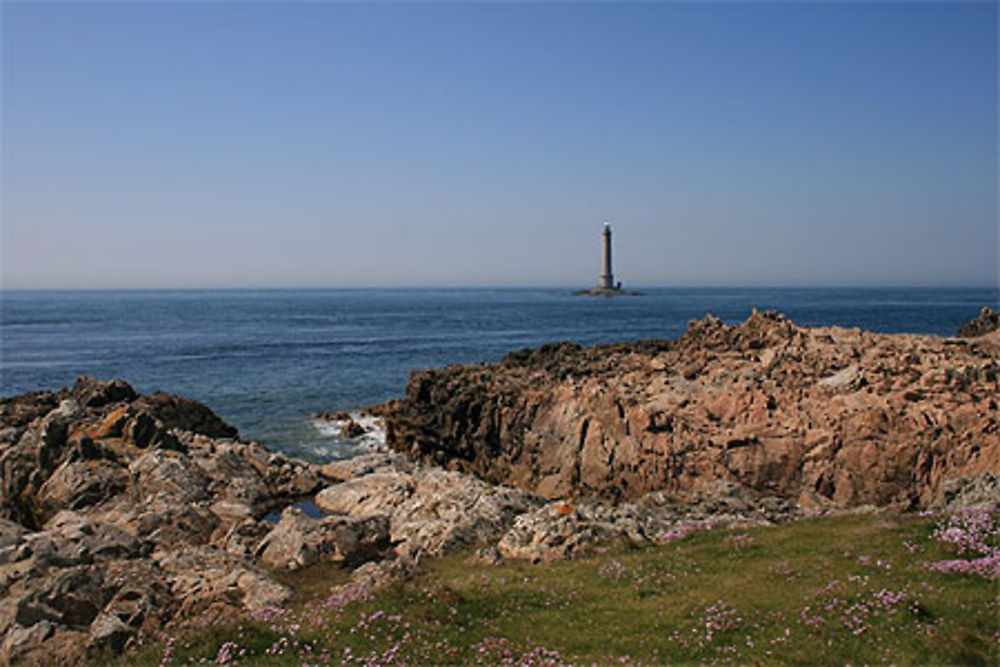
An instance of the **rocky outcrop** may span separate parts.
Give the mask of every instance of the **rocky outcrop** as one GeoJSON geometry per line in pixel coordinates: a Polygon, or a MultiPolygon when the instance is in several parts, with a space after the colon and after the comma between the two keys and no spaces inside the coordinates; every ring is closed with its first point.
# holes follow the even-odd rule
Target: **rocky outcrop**
{"type": "Polygon", "coordinates": [[[541,500],[533,495],[517,489],[491,485],[473,477],[436,468],[414,468],[404,463],[393,469],[384,468],[385,456],[377,454],[372,457],[361,457],[355,460],[355,466],[374,470],[323,490],[315,498],[316,505],[325,511],[359,517],[384,516],[388,521],[390,537],[396,553],[403,558],[415,560],[423,556],[439,556],[456,549],[482,546],[497,542],[512,525],[516,517],[542,504],[541,500]],[[374,465],[365,466],[365,460],[373,461],[374,465]]]}
{"type": "MultiPolygon", "coordinates": [[[[164,394],[140,395],[123,381],[101,382],[82,377],[73,388],[8,398],[0,404],[0,663],[30,659],[47,664],[78,664],[83,650],[119,652],[137,636],[168,625],[193,621],[201,615],[231,617],[256,608],[288,602],[295,593],[268,575],[269,560],[259,556],[278,540],[263,516],[273,508],[284,507],[320,489],[326,483],[317,467],[268,452],[260,444],[238,441],[236,431],[200,403],[164,394]]],[[[344,516],[319,539],[319,552],[327,548],[341,559],[358,558],[379,540],[387,546],[388,521],[371,541],[339,525],[363,523],[344,516]]]]}
{"type": "Polygon", "coordinates": [[[957,335],[964,338],[972,338],[991,333],[1000,329],[1000,311],[995,311],[986,305],[982,310],[979,316],[965,324],[959,329],[957,335]]]}
{"type": "Polygon", "coordinates": [[[762,495],[732,482],[718,481],[709,485],[701,492],[685,496],[678,496],[661,492],[652,492],[633,502],[612,504],[586,498],[574,503],[561,501],[550,502],[518,517],[496,545],[496,555],[508,559],[522,559],[538,562],[572,558],[587,552],[598,544],[616,541],[637,545],[668,542],[693,530],[744,524],[768,525],[800,515],[791,501],[762,495]]]}
{"type": "Polygon", "coordinates": [[[942,502],[946,483],[1000,473],[1000,433],[998,427],[1000,384],[1000,333],[967,341],[926,336],[873,334],[855,329],[799,327],[779,314],[754,312],[741,326],[730,326],[711,316],[693,323],[681,339],[583,348],[570,342],[517,352],[492,365],[456,366],[412,373],[406,397],[386,416],[389,446],[417,460],[471,473],[491,482],[514,485],[549,498],[595,496],[617,501],[636,499],[654,490],[690,495],[722,479],[763,494],[792,500],[804,508],[865,505],[923,507],[942,502]]]}
{"type": "MultiPolygon", "coordinates": [[[[81,379],[73,389],[15,397],[0,402],[0,465],[3,471],[0,504],[0,663],[79,664],[84,655],[111,655],[164,628],[217,622],[230,623],[246,614],[282,607],[296,599],[296,593],[276,576],[281,571],[300,570],[325,561],[352,569],[350,591],[331,590],[332,600],[356,599],[358,592],[385,585],[412,572],[421,558],[464,549],[493,548],[513,529],[519,517],[543,507],[543,500],[523,490],[493,485],[459,472],[416,466],[397,453],[384,451],[319,467],[271,453],[257,443],[240,441],[235,431],[200,404],[165,395],[141,396],[125,383],[81,379]]],[[[626,536],[613,519],[593,511],[580,519],[572,556],[597,540],[626,536]]],[[[517,535],[531,534],[550,535],[555,529],[537,518],[517,535]]],[[[514,538],[506,557],[533,557],[514,538]]],[[[551,547],[544,557],[560,557],[551,547]]]]}
{"type": "Polygon", "coordinates": [[[126,382],[82,379],[72,388],[0,400],[0,663],[24,660],[48,664],[78,664],[83,654],[119,653],[144,635],[188,623],[231,622],[245,614],[286,605],[297,597],[277,573],[327,562],[353,569],[347,585],[331,590],[329,604],[336,608],[414,571],[421,558],[465,549],[487,563],[510,557],[538,561],[574,557],[609,539],[639,544],[666,542],[707,526],[779,521],[807,511],[864,505],[927,507],[1000,500],[1000,437],[998,427],[1000,332],[969,339],[877,335],[856,330],[800,328],[777,314],[754,313],[742,326],[729,326],[712,317],[693,323],[682,339],[583,348],[566,342],[513,353],[496,365],[458,366],[412,374],[406,398],[369,411],[384,420],[394,449],[318,466],[287,458],[239,438],[236,431],[199,403],[163,394],[139,395],[126,382]]]}

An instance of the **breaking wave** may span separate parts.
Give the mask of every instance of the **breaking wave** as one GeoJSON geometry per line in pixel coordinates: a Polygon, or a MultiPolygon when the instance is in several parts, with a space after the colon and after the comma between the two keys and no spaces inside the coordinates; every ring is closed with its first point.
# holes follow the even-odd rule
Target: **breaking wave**
{"type": "Polygon", "coordinates": [[[366,452],[380,450],[386,448],[386,434],[384,422],[381,418],[358,412],[349,412],[349,420],[325,419],[312,418],[310,422],[314,430],[320,435],[321,439],[308,443],[309,448],[314,456],[324,459],[332,459],[349,458],[366,452]],[[345,433],[345,428],[352,421],[364,429],[364,433],[350,438],[345,433]]]}

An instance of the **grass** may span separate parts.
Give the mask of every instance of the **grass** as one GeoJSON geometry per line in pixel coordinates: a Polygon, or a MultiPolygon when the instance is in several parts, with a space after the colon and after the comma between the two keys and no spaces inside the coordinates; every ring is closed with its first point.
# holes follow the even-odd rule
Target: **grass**
{"type": "MultiPolygon", "coordinates": [[[[324,609],[314,597],[266,622],[191,631],[174,638],[170,652],[174,664],[216,662],[226,641],[240,664],[415,663],[498,663],[508,660],[527,664],[708,662],[817,664],[878,663],[997,664],[1000,660],[1000,593],[995,582],[970,575],[936,573],[927,569],[926,562],[953,557],[933,535],[935,520],[920,517],[877,514],[806,519],[777,526],[703,531],[666,545],[637,548],[614,546],[585,559],[541,565],[506,563],[498,566],[470,565],[462,554],[426,563],[414,579],[342,608],[324,609]]],[[[166,646],[160,642],[123,657],[121,664],[160,664],[166,646]]],[[[314,593],[324,588],[318,577],[308,584],[314,593]]]]}

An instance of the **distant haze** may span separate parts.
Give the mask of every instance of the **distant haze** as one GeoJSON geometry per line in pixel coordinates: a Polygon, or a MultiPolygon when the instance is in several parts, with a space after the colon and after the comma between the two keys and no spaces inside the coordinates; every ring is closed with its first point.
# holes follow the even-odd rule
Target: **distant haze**
{"type": "Polygon", "coordinates": [[[614,225],[616,278],[628,285],[994,285],[998,278],[997,3],[481,4],[356,4],[294,3],[56,4],[2,4],[2,283],[5,288],[139,287],[592,285],[598,279],[601,222],[614,225]]]}

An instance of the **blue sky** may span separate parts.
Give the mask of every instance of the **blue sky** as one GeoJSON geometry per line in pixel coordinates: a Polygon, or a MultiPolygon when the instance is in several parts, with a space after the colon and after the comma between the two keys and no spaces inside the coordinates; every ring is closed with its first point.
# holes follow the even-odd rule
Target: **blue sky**
{"type": "Polygon", "coordinates": [[[996,285],[998,275],[997,3],[481,4],[7,4],[3,4],[2,282],[8,288],[466,285],[586,285],[597,281],[601,222],[615,225],[616,277],[631,285],[996,285]]]}

